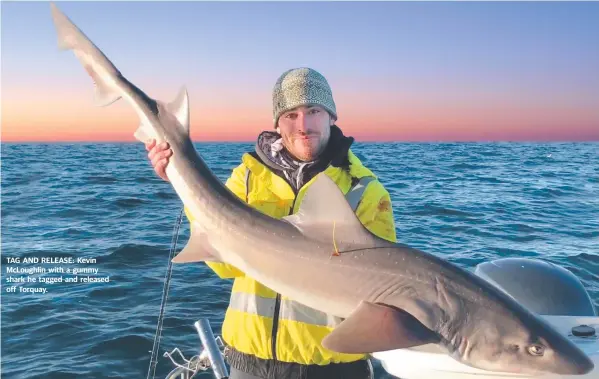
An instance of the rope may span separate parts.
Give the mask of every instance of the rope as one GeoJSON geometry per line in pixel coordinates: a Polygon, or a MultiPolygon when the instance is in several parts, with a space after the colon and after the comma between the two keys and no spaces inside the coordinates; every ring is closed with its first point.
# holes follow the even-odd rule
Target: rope
{"type": "Polygon", "coordinates": [[[164,312],[168,296],[168,292],[170,287],[170,283],[172,270],[172,260],[175,255],[178,236],[184,210],[182,208],[175,224],[173,234],[167,269],[165,279],[160,310],[152,352],[150,363],[147,376],[147,379],[151,377],[155,379],[155,374],[157,362],[157,357],[160,341],[164,316],[164,312]]]}

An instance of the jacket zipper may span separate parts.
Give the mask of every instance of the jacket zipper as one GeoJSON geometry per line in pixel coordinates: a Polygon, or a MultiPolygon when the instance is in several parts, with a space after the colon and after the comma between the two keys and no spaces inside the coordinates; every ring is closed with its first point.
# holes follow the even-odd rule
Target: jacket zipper
{"type": "MultiPolygon", "coordinates": [[[[273,318],[273,327],[272,331],[271,340],[272,340],[271,345],[273,360],[277,361],[276,347],[277,341],[277,334],[279,322],[281,295],[277,292],[275,300],[275,306],[273,318]]],[[[295,204],[299,190],[296,192],[293,188],[293,186],[290,186],[293,191],[295,196],[288,214],[289,215],[293,214],[295,204]]]]}

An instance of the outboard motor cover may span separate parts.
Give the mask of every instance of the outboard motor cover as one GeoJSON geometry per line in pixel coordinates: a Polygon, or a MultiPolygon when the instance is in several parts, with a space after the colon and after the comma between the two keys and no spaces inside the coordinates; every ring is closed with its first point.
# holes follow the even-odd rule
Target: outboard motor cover
{"type": "Polygon", "coordinates": [[[578,278],[568,270],[554,264],[536,259],[524,258],[504,258],[478,264],[475,270],[475,274],[501,289],[531,311],[540,315],[571,316],[597,316],[590,296],[578,278]]]}

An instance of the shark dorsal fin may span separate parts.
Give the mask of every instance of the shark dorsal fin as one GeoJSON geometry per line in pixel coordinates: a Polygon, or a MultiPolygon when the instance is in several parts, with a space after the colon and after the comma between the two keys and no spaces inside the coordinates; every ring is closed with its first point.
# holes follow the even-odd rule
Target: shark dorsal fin
{"type": "Polygon", "coordinates": [[[189,136],[190,125],[189,112],[189,102],[187,90],[184,86],[179,92],[176,98],[171,102],[166,105],[166,109],[175,116],[175,117],[184,129],[189,136]]]}
{"type": "MultiPolygon", "coordinates": [[[[189,103],[188,94],[186,88],[182,87],[177,96],[172,102],[165,104],[162,102],[157,102],[159,109],[163,109],[170,115],[165,118],[168,120],[171,114],[176,120],[185,133],[185,134],[189,136],[190,130],[189,103]]],[[[152,139],[158,138],[153,131],[153,128],[146,122],[143,120],[133,135],[136,139],[145,143],[152,139]]],[[[162,115],[159,117],[166,117],[162,115]]]]}
{"type": "Polygon", "coordinates": [[[313,180],[306,192],[301,202],[297,213],[282,218],[296,227],[306,237],[327,243],[331,243],[334,249],[341,251],[354,247],[375,246],[377,239],[369,230],[364,227],[350,206],[341,190],[332,179],[324,173],[320,173],[313,180]]]}

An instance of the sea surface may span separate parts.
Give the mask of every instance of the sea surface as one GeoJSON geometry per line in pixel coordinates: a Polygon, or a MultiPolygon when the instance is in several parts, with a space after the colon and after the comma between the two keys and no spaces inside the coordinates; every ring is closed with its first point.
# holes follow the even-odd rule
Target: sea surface
{"type": "MultiPolygon", "coordinates": [[[[142,144],[3,144],[1,153],[2,333],[2,378],[146,378],[157,324],[173,232],[182,205],[170,185],[154,175],[142,144]],[[7,274],[7,268],[98,269],[96,274],[81,273],[77,277],[109,278],[107,283],[39,283],[43,278],[76,277],[70,273],[7,274]],[[96,263],[23,263],[23,259],[64,258],[95,258],[96,263]],[[37,282],[7,283],[8,277],[29,277],[37,282]],[[23,288],[46,288],[46,293],[21,293],[23,288]],[[22,263],[9,263],[8,258],[19,258],[22,263]]],[[[599,143],[362,143],[352,148],[376,174],[391,194],[398,240],[442,257],[465,268],[473,269],[478,263],[502,257],[531,257],[556,263],[572,271],[586,287],[595,305],[599,309],[599,143]]],[[[155,378],[163,378],[174,367],[162,353],[179,348],[187,358],[197,354],[200,342],[192,323],[202,317],[208,318],[218,336],[231,288],[231,280],[221,280],[202,263],[193,265],[174,265],[173,269],[155,378]]],[[[239,162],[242,153],[253,148],[251,144],[196,143],[196,148],[222,181],[239,162]]],[[[182,222],[177,248],[181,249],[189,234],[187,221],[182,222]]],[[[377,364],[377,378],[388,378],[377,364]]]]}

